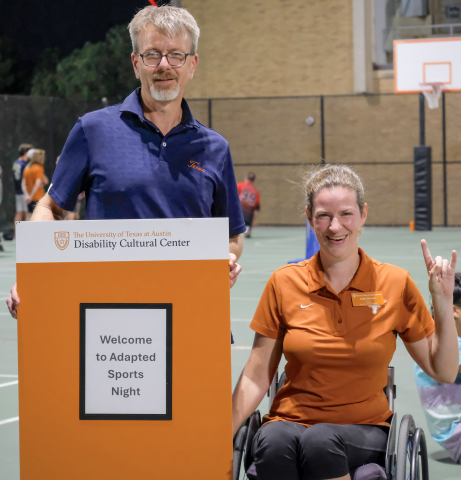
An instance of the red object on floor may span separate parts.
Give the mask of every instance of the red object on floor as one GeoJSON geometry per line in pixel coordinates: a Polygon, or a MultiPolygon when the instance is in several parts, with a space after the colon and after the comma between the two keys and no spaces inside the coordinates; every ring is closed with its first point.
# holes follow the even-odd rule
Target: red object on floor
{"type": "Polygon", "coordinates": [[[149,0],[150,3],[154,6],[158,7],[158,6],[154,0],[149,0]]]}

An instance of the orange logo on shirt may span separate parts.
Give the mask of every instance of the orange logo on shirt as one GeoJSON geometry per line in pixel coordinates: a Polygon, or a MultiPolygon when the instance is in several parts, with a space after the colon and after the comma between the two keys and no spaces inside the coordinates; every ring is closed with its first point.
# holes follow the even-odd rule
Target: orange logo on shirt
{"type": "Polygon", "coordinates": [[[193,168],[203,172],[204,174],[205,172],[205,170],[204,169],[200,167],[200,163],[196,161],[193,161],[191,160],[188,166],[189,168],[193,168]]]}
{"type": "Polygon", "coordinates": [[[69,232],[55,232],[54,234],[55,242],[56,246],[61,250],[64,250],[69,244],[69,232]]]}

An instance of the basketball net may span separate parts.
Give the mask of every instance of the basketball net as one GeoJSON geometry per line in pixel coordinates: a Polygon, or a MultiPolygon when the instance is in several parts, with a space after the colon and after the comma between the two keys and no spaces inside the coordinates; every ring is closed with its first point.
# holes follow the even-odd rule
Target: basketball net
{"type": "Polygon", "coordinates": [[[423,90],[422,92],[426,99],[430,109],[434,109],[439,108],[439,102],[443,89],[444,83],[440,82],[431,82],[429,83],[421,83],[420,86],[430,86],[432,90],[423,90]]]}

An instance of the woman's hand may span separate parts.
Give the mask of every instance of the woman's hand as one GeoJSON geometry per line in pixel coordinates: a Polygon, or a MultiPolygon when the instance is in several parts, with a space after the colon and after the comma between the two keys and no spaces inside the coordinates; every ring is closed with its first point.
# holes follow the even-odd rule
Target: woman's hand
{"type": "Polygon", "coordinates": [[[426,240],[422,239],[421,244],[429,278],[429,289],[434,301],[434,297],[436,298],[443,299],[450,302],[450,309],[453,302],[454,281],[454,277],[457,258],[457,254],[455,250],[452,251],[451,262],[438,256],[433,260],[428,247],[426,240]]]}
{"type": "Polygon", "coordinates": [[[30,196],[27,194],[25,194],[25,201],[28,205],[32,200],[31,196],[30,196]]]}

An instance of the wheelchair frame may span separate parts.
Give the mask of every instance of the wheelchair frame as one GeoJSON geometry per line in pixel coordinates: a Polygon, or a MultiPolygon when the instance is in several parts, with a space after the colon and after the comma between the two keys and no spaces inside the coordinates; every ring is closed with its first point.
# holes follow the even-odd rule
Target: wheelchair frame
{"type": "MultiPolygon", "coordinates": [[[[408,414],[403,416],[399,430],[397,448],[396,447],[397,414],[394,410],[394,400],[396,396],[396,387],[394,381],[394,367],[388,366],[388,383],[383,389],[388,400],[390,410],[394,412],[391,422],[388,439],[385,463],[385,469],[387,480],[429,480],[428,461],[424,430],[416,427],[413,417],[408,414]],[[409,474],[407,478],[407,466],[409,474]]],[[[252,444],[255,435],[261,426],[261,416],[258,409],[243,423],[234,438],[233,476],[233,480],[239,480],[242,460],[245,474],[251,469],[253,462],[252,444]]],[[[277,392],[284,383],[286,378],[284,371],[279,379],[277,370],[268,392],[269,402],[271,406],[277,392]]]]}

